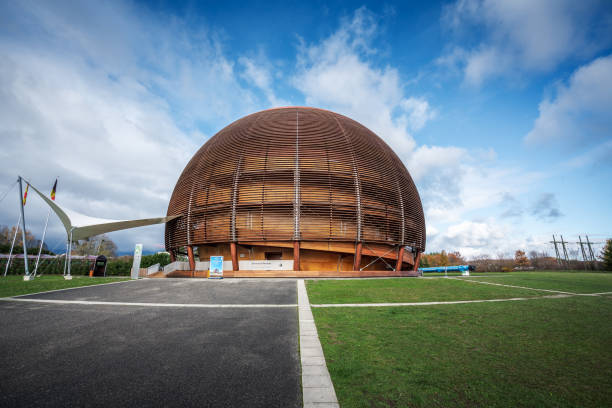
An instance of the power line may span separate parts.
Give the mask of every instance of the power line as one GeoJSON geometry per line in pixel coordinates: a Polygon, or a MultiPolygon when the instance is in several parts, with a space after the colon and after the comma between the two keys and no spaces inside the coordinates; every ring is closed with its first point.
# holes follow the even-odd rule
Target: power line
{"type": "Polygon", "coordinates": [[[0,202],[2,202],[4,199],[12,190],[18,182],[19,181],[15,181],[2,196],[2,198],[0,198],[0,202]]]}
{"type": "MultiPolygon", "coordinates": [[[[603,244],[600,242],[593,242],[589,240],[588,235],[586,235],[586,241],[583,241],[579,234],[578,241],[574,243],[577,244],[582,255],[584,267],[587,269],[587,265],[594,269],[598,268],[592,246],[594,245],[603,244]]],[[[567,249],[571,242],[565,241],[562,235],[560,235],[561,239],[560,241],[556,239],[555,235],[552,234],[553,240],[548,242],[554,246],[557,263],[569,270],[570,262],[567,249]]]]}

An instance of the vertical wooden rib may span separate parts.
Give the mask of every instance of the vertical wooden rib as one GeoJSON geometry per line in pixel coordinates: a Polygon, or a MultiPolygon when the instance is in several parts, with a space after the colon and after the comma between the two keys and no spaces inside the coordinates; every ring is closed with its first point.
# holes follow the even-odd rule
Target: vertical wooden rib
{"type": "Polygon", "coordinates": [[[362,247],[362,243],[358,242],[356,245],[353,270],[358,271],[360,270],[361,261],[362,247]]]}
{"type": "Polygon", "coordinates": [[[192,246],[188,245],[187,248],[188,257],[189,265],[191,271],[195,271],[195,262],[193,250],[192,246]]]}
{"type": "Polygon", "coordinates": [[[300,269],[300,242],[298,241],[294,241],[293,254],[293,270],[295,271],[299,271],[300,269]]]}
{"type": "Polygon", "coordinates": [[[230,246],[230,250],[232,262],[232,269],[233,271],[237,271],[239,270],[239,266],[238,259],[236,243],[231,241],[230,246]]]}
{"type": "Polygon", "coordinates": [[[420,263],[421,253],[420,250],[417,254],[415,261],[413,270],[414,272],[418,271],[419,265],[420,263]]]}
{"type": "Polygon", "coordinates": [[[295,157],[294,180],[294,206],[293,210],[294,214],[294,230],[293,239],[297,242],[300,238],[300,178],[299,155],[299,111],[300,110],[296,109],[296,122],[295,145],[295,157]]]}
{"type": "Polygon", "coordinates": [[[398,256],[396,264],[395,271],[401,271],[402,269],[403,263],[403,259],[405,248],[403,245],[399,247],[398,256]]]}

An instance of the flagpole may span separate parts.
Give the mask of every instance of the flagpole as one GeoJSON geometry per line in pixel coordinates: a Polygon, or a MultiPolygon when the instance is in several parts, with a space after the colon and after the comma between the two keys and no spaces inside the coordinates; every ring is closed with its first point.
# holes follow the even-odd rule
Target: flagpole
{"type": "Polygon", "coordinates": [[[37,274],[37,270],[43,246],[49,219],[51,210],[51,208],[49,208],[48,213],[46,219],[45,226],[43,232],[40,246],[36,262],[34,271],[33,275],[35,278],[37,274]]]}
{"type": "Polygon", "coordinates": [[[29,280],[31,279],[28,267],[27,249],[26,234],[26,229],[24,211],[23,193],[22,180],[21,176],[19,176],[19,198],[21,215],[22,231],[23,246],[24,256],[24,261],[25,273],[24,280],[29,280]]]}
{"type": "MultiPolygon", "coordinates": [[[[39,251],[37,257],[34,273],[34,277],[36,277],[39,263],[40,257],[44,243],[44,241],[45,237],[51,210],[49,207],[48,211],[41,241],[39,251]]],[[[52,200],[54,201],[55,199],[56,190],[58,178],[56,178],[56,179],[53,186],[52,187],[50,195],[52,200]]]]}
{"type": "Polygon", "coordinates": [[[19,227],[20,221],[21,223],[21,212],[15,228],[14,238],[13,238],[11,247],[8,260],[5,268],[4,277],[8,276],[7,275],[8,270],[10,266],[13,251],[19,227]]]}

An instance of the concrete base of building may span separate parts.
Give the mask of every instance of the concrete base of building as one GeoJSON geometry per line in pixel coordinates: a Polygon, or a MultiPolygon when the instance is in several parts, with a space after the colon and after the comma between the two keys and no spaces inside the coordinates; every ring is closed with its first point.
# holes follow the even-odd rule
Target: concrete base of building
{"type": "MultiPolygon", "coordinates": [[[[281,270],[269,271],[255,270],[251,271],[243,270],[237,271],[223,271],[224,278],[355,278],[378,277],[414,277],[418,276],[418,272],[413,270],[403,271],[392,271],[388,270],[380,271],[367,270],[361,271],[303,271],[281,270]]],[[[162,272],[149,277],[160,278],[207,278],[209,271],[174,271],[164,276],[162,272]]]]}

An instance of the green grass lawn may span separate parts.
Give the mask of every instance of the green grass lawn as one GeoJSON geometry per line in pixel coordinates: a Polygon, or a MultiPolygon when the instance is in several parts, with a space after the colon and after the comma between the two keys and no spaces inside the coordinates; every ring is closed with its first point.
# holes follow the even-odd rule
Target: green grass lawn
{"type": "Polygon", "coordinates": [[[560,299],[539,299],[520,302],[487,303],[417,307],[361,308],[312,308],[331,376],[341,407],[494,407],[566,407],[575,406],[602,407],[612,405],[612,299],[605,297],[573,297],[560,299]]]}
{"type": "Polygon", "coordinates": [[[608,292],[612,291],[612,274],[606,273],[592,273],[580,272],[576,273],[560,272],[512,272],[507,275],[492,277],[484,277],[480,276],[463,279],[471,279],[495,283],[530,287],[532,288],[549,289],[577,293],[595,293],[608,292]]]}
{"type": "MultiPolygon", "coordinates": [[[[312,308],[329,369],[341,407],[537,407],[612,406],[612,296],[549,298],[537,298],[542,292],[463,282],[458,279],[387,279],[344,281],[309,281],[307,287],[311,303],[337,303],[423,301],[537,296],[527,301],[425,306],[351,308],[312,308]]],[[[579,293],[610,292],[611,274],[536,272],[520,272],[487,281],[579,293]]]]}
{"type": "Polygon", "coordinates": [[[511,288],[489,285],[483,285],[466,282],[456,279],[447,279],[394,278],[390,279],[344,280],[328,280],[306,281],[310,304],[366,303],[446,301],[524,297],[531,297],[551,294],[547,292],[543,292],[534,290],[511,288]]]}
{"type": "Polygon", "coordinates": [[[99,278],[101,277],[92,278],[80,276],[73,276],[73,280],[65,280],[62,275],[45,275],[38,277],[31,281],[24,281],[22,276],[13,276],[0,277],[0,297],[6,297],[66,288],[94,285],[98,284],[128,280],[127,278],[99,278]]]}

